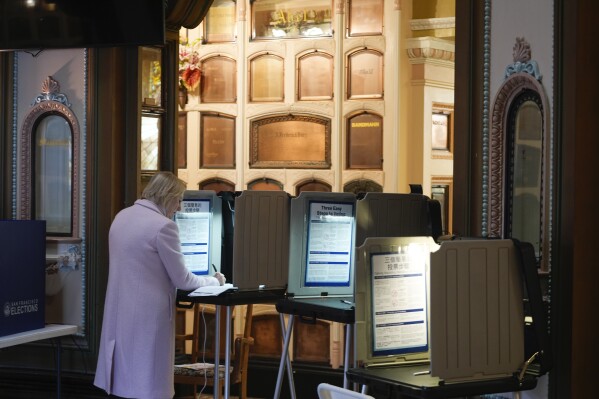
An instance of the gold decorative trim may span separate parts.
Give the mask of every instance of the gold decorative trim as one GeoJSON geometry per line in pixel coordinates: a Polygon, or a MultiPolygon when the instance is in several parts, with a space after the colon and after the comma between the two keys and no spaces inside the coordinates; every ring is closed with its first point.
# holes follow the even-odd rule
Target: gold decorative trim
{"type": "Polygon", "coordinates": [[[410,21],[410,26],[412,31],[421,30],[447,29],[455,28],[455,17],[447,17],[445,18],[435,18],[419,19],[415,19],[410,21]]]}
{"type": "Polygon", "coordinates": [[[426,37],[428,38],[416,38],[408,39],[407,44],[407,51],[410,63],[415,63],[424,62],[430,60],[435,60],[453,63],[455,62],[455,44],[451,41],[440,39],[426,37]]]}

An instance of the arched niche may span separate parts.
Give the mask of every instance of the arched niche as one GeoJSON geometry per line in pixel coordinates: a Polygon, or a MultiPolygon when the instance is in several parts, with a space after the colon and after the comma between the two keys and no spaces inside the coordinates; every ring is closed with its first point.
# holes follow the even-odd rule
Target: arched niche
{"type": "Polygon", "coordinates": [[[283,184],[276,180],[268,178],[262,178],[251,181],[247,185],[248,190],[261,191],[283,191],[283,184]]]}
{"type": "Polygon", "coordinates": [[[20,132],[19,145],[20,149],[19,196],[18,219],[44,219],[60,207],[61,217],[69,219],[70,228],[65,229],[57,226],[64,226],[64,220],[56,222],[47,222],[47,237],[80,237],[79,218],[79,202],[80,128],[76,117],[71,110],[66,95],[59,93],[60,85],[51,76],[42,83],[42,92],[35,99],[34,105],[26,115],[20,132]],[[69,215],[64,214],[63,202],[69,202],[69,215]]]}
{"type": "Polygon", "coordinates": [[[334,59],[332,55],[328,53],[314,49],[300,55],[297,59],[297,101],[321,101],[333,99],[334,59]]]}
{"type": "Polygon", "coordinates": [[[284,102],[284,58],[269,52],[265,52],[256,55],[249,60],[249,102],[284,102]]]}
{"type": "Polygon", "coordinates": [[[220,54],[215,56],[211,56],[201,61],[202,77],[200,81],[200,98],[203,103],[235,103],[237,100],[237,89],[236,85],[237,63],[235,59],[220,54]]]}
{"type": "Polygon", "coordinates": [[[376,113],[365,111],[360,112],[347,116],[346,135],[347,133],[346,164],[346,169],[363,169],[382,170],[383,166],[383,117],[376,113]]]}
{"type": "Polygon", "coordinates": [[[360,179],[358,180],[353,180],[345,184],[343,190],[345,192],[350,192],[356,194],[370,192],[383,192],[383,187],[375,182],[371,180],[365,179],[360,179]]]}
{"type": "Polygon", "coordinates": [[[365,47],[352,52],[347,55],[347,94],[346,96],[348,100],[370,99],[383,99],[384,93],[384,57],[382,53],[376,50],[365,47]]]}
{"type": "Polygon", "coordinates": [[[514,50],[514,63],[506,68],[505,80],[499,89],[493,104],[489,148],[488,205],[488,236],[517,238],[531,243],[535,247],[539,266],[542,271],[549,271],[550,235],[549,231],[551,194],[550,195],[551,179],[550,170],[551,160],[550,107],[536,62],[530,60],[530,47],[524,39],[518,38],[514,50]]]}
{"type": "Polygon", "coordinates": [[[217,193],[223,191],[231,191],[231,192],[235,191],[235,185],[231,182],[227,180],[215,178],[211,178],[213,179],[208,179],[203,181],[198,184],[198,190],[211,190],[217,193]]]}
{"type": "Polygon", "coordinates": [[[331,192],[332,188],[330,184],[314,179],[309,179],[311,180],[304,181],[297,184],[296,189],[296,196],[299,196],[301,192],[307,191],[318,192],[331,192]]]}

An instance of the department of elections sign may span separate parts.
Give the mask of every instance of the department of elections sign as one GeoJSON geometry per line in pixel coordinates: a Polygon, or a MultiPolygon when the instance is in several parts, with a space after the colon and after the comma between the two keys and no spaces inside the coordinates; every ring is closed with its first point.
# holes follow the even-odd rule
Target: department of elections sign
{"type": "Polygon", "coordinates": [[[45,321],[45,221],[27,220],[0,220],[0,242],[2,246],[0,253],[0,303],[2,307],[2,313],[0,313],[0,336],[8,335],[45,327],[45,321]]]}

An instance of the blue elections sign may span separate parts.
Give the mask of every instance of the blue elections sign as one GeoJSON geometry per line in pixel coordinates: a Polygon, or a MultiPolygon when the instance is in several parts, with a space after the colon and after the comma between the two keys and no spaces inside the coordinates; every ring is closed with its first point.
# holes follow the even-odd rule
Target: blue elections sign
{"type": "Polygon", "coordinates": [[[45,327],[45,221],[33,220],[0,220],[0,280],[0,304],[2,308],[0,315],[0,336],[8,335],[45,327]]]}

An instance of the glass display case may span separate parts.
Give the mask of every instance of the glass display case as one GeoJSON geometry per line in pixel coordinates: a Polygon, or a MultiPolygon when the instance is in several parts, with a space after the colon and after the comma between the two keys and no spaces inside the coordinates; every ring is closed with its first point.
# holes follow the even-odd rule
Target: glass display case
{"type": "Polygon", "coordinates": [[[333,33],[332,24],[332,2],[328,0],[311,0],[299,2],[292,0],[257,0],[252,3],[252,39],[310,38],[315,37],[332,37],[333,33]]]}

